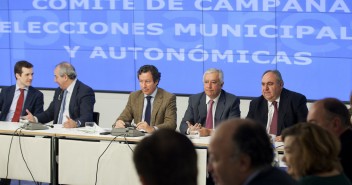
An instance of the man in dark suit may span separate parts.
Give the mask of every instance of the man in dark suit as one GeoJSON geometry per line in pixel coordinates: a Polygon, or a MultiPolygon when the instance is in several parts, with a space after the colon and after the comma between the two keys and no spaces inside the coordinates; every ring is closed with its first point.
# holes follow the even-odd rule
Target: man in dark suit
{"type": "Polygon", "coordinates": [[[53,124],[63,124],[63,127],[68,128],[73,128],[83,126],[85,126],[85,122],[89,122],[93,121],[93,112],[95,101],[95,96],[94,92],[91,88],[80,81],[76,79],[77,75],[74,67],[70,63],[66,62],[62,62],[56,66],[54,71],[55,81],[59,86],[55,91],[54,97],[47,110],[41,113],[34,116],[28,111],[27,119],[32,122],[36,122],[45,123],[53,121],[53,124]]]}
{"type": "Polygon", "coordinates": [[[240,101],[235,95],[228,93],[222,89],[224,83],[222,70],[211,68],[206,71],[203,76],[204,92],[190,96],[188,106],[183,119],[180,126],[180,132],[184,134],[190,134],[191,131],[199,131],[200,136],[209,136],[212,130],[217,127],[220,122],[227,119],[235,117],[240,117],[240,101]],[[209,123],[207,127],[207,120],[211,122],[209,128],[209,123]],[[208,110],[211,106],[212,110],[208,110]],[[211,115],[207,114],[211,112],[211,115]]]}
{"type": "Polygon", "coordinates": [[[26,114],[26,108],[36,114],[43,112],[43,103],[44,105],[43,97],[43,93],[36,89],[31,86],[33,78],[33,65],[26,61],[18,61],[14,67],[14,71],[16,79],[16,84],[9,87],[4,87],[1,92],[0,97],[0,111],[1,109],[0,117],[0,121],[9,121],[18,122],[20,117],[13,119],[16,111],[17,103],[20,98],[20,93],[21,95],[20,89],[24,89],[22,108],[19,116],[22,116],[26,114]]]}
{"type": "Polygon", "coordinates": [[[212,137],[208,149],[210,156],[209,155],[208,169],[212,176],[216,184],[227,185],[294,185],[296,183],[285,171],[272,166],[274,155],[272,144],[264,128],[259,124],[249,119],[238,119],[234,118],[226,121],[217,128],[214,135],[212,137]]]}
{"type": "MultiPolygon", "coordinates": [[[[33,65],[27,61],[18,61],[14,67],[14,72],[16,79],[16,84],[8,87],[4,87],[1,91],[0,96],[0,121],[7,121],[18,122],[20,117],[27,114],[25,110],[29,110],[35,114],[43,112],[43,103],[44,105],[43,97],[43,93],[36,89],[31,86],[33,78],[33,65]],[[22,93],[22,101],[20,100],[22,93]]],[[[0,182],[1,185],[6,185],[10,184],[10,179],[1,179],[0,182]]]]}
{"type": "Polygon", "coordinates": [[[308,114],[307,119],[308,122],[316,124],[329,131],[333,134],[340,139],[341,145],[341,150],[339,155],[344,172],[352,183],[352,157],[351,159],[352,153],[352,132],[350,119],[348,110],[345,104],[344,104],[339,100],[335,98],[326,98],[315,102],[311,107],[308,114]]]}
{"type": "Polygon", "coordinates": [[[137,75],[140,85],[141,90],[136,91],[131,93],[128,100],[126,107],[117,119],[113,126],[117,128],[123,128],[126,126],[126,122],[130,122],[134,121],[138,130],[143,130],[150,133],[160,128],[167,128],[175,130],[177,125],[176,122],[177,117],[176,114],[176,96],[162,89],[157,87],[160,80],[161,74],[155,66],[151,65],[144,65],[138,70],[137,75]]]}
{"type": "Polygon", "coordinates": [[[249,111],[247,117],[255,120],[264,126],[269,134],[276,136],[276,141],[281,141],[281,137],[280,137],[282,130],[295,124],[299,122],[305,122],[308,113],[307,104],[306,106],[307,101],[305,96],[301,94],[283,88],[284,84],[281,74],[278,70],[269,70],[265,71],[262,77],[262,96],[259,97],[252,100],[250,103],[249,111]]]}

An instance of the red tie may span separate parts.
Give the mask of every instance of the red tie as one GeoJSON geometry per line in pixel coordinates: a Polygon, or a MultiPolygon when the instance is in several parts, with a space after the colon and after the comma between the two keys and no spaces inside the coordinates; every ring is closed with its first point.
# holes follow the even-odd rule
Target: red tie
{"type": "Polygon", "coordinates": [[[213,118],[212,109],[214,101],[212,100],[208,101],[210,102],[210,105],[207,113],[206,124],[206,128],[211,129],[213,129],[213,118]]]}
{"type": "Polygon", "coordinates": [[[24,89],[20,89],[21,93],[20,91],[20,95],[17,102],[16,109],[14,115],[12,119],[12,122],[18,122],[21,114],[24,100],[24,89]]]}
{"type": "Polygon", "coordinates": [[[278,118],[278,114],[277,103],[275,100],[274,102],[272,102],[273,107],[274,105],[274,111],[270,127],[270,134],[278,135],[277,134],[277,130],[278,118]]]}

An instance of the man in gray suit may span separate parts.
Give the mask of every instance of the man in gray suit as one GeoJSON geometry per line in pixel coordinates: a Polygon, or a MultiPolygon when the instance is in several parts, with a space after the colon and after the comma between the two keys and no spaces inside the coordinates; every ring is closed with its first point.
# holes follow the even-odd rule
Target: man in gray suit
{"type": "Polygon", "coordinates": [[[188,107],[186,111],[183,119],[180,126],[180,132],[184,134],[190,134],[191,131],[199,131],[200,136],[209,136],[215,127],[222,121],[231,118],[236,117],[240,117],[240,100],[235,95],[228,93],[222,89],[224,82],[224,76],[223,71],[219,69],[211,68],[206,71],[203,76],[204,92],[190,96],[189,101],[188,107]]]}

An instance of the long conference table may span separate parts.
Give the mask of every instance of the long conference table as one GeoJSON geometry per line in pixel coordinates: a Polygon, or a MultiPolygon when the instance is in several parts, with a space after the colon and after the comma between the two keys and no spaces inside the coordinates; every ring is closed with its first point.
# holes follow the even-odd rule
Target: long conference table
{"type": "MultiPolygon", "coordinates": [[[[92,184],[114,184],[133,185],[140,184],[138,176],[133,163],[133,150],[138,142],[145,137],[117,137],[109,135],[101,135],[97,132],[92,134],[85,132],[84,128],[76,128],[72,129],[60,128],[61,124],[47,130],[25,130],[19,128],[19,123],[7,122],[0,122],[0,178],[4,178],[25,180],[55,184],[89,185],[92,184]]],[[[198,156],[198,185],[206,185],[206,175],[207,149],[209,141],[209,137],[202,137],[195,139],[191,139],[195,146],[198,156]]]]}

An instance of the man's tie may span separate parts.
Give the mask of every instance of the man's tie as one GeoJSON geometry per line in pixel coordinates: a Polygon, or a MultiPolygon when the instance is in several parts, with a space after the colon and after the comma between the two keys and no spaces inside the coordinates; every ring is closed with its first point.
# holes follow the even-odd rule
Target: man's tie
{"type": "Polygon", "coordinates": [[[212,114],[213,105],[214,101],[212,100],[209,101],[210,105],[207,113],[206,124],[206,128],[211,129],[213,129],[213,112],[212,114]]]}
{"type": "Polygon", "coordinates": [[[20,95],[17,102],[16,109],[14,115],[12,119],[12,122],[18,122],[22,111],[24,99],[24,90],[26,89],[20,89],[20,95]]]}
{"type": "Polygon", "coordinates": [[[274,102],[272,102],[273,107],[274,105],[274,111],[271,124],[270,127],[270,134],[277,135],[277,131],[278,119],[278,114],[277,103],[275,100],[274,102]]]}
{"type": "Polygon", "coordinates": [[[57,124],[62,124],[64,109],[65,111],[65,103],[67,92],[67,90],[64,90],[62,94],[63,94],[61,105],[59,115],[57,124]]]}
{"type": "Polygon", "coordinates": [[[146,97],[147,101],[147,105],[146,107],[144,121],[148,123],[148,125],[150,125],[151,111],[151,100],[152,96],[148,96],[146,97]]]}

